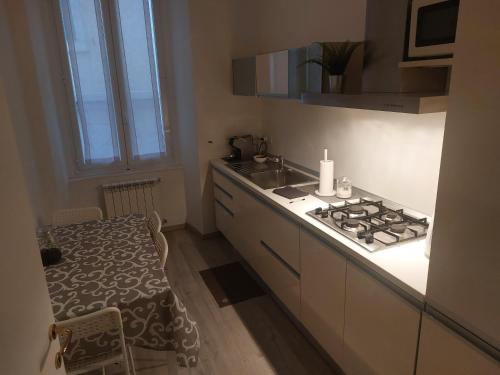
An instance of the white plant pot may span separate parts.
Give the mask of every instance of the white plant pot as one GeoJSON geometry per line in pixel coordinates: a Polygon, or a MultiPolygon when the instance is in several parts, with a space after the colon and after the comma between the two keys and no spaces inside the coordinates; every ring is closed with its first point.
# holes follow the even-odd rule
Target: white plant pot
{"type": "Polygon", "coordinates": [[[343,82],[344,76],[342,75],[330,75],[329,78],[329,92],[332,93],[342,93],[343,89],[343,82]]]}

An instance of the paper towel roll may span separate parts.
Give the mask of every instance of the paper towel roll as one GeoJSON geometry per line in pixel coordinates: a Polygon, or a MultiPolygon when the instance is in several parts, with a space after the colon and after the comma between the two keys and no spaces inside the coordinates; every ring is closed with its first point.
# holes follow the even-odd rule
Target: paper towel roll
{"type": "Polygon", "coordinates": [[[320,160],[320,174],[319,195],[330,196],[335,195],[334,186],[334,160],[320,160]]]}

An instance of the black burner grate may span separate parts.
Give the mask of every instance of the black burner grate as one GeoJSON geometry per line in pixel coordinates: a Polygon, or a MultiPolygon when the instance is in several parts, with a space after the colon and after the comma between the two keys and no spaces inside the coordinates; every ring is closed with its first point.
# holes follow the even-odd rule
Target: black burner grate
{"type": "Polygon", "coordinates": [[[416,218],[405,213],[403,209],[391,209],[385,206],[382,201],[374,201],[362,198],[350,202],[345,201],[340,205],[335,206],[330,204],[328,208],[318,208],[307,213],[313,217],[339,232],[349,237],[371,251],[398,243],[426,236],[428,225],[427,218],[416,218]]]}

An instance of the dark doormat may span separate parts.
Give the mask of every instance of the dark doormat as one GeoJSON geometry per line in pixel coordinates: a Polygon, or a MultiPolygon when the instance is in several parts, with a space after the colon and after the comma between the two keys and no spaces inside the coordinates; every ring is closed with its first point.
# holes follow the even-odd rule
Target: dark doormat
{"type": "Polygon", "coordinates": [[[200,271],[200,274],[211,293],[220,307],[226,306],[247,300],[256,297],[267,294],[259,285],[248,273],[242,265],[238,262],[234,262],[221,266],[200,271]]]}

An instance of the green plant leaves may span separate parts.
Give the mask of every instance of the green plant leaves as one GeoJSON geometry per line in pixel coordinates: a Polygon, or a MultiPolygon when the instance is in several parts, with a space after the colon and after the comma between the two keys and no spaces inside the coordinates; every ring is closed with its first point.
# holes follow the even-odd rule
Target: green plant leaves
{"type": "Polygon", "coordinates": [[[319,65],[331,75],[342,75],[344,74],[351,57],[356,48],[364,42],[354,42],[346,41],[339,44],[335,43],[319,43],[322,48],[323,54],[322,58],[315,58],[309,59],[300,65],[311,63],[319,65]]]}

